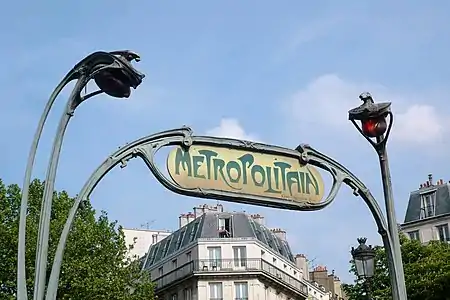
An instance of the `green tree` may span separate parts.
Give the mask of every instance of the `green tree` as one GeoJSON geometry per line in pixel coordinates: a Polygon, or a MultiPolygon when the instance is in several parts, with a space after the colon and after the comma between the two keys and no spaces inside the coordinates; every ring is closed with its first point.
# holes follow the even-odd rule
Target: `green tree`
{"type": "MultiPolygon", "coordinates": [[[[61,271],[59,286],[58,299],[86,299],[149,300],[154,299],[153,288],[153,283],[146,272],[141,272],[139,261],[126,259],[128,248],[125,244],[124,236],[116,222],[110,222],[104,211],[97,218],[95,212],[88,202],[78,212],[72,230],[68,239],[61,271]]],[[[0,299],[15,299],[16,284],[18,227],[21,191],[18,185],[5,186],[0,179],[0,299]]],[[[43,182],[34,179],[30,187],[29,203],[27,223],[26,260],[27,283],[28,293],[32,297],[36,245],[41,199],[43,192],[43,182]]],[[[56,247],[70,208],[75,201],[65,191],[54,194],[49,245],[49,264],[47,274],[49,274],[56,247]]]]}
{"type": "MultiPolygon", "coordinates": [[[[450,285],[450,244],[445,242],[433,241],[426,245],[414,240],[411,241],[401,234],[401,249],[404,268],[407,291],[409,300],[450,300],[450,295],[449,291],[450,285]]],[[[376,256],[375,273],[370,282],[371,292],[372,298],[378,300],[392,299],[391,294],[389,274],[385,252],[383,247],[375,246],[376,256]]],[[[360,280],[356,279],[354,284],[347,284],[342,287],[350,300],[360,300],[367,299],[364,295],[364,282],[360,280]]],[[[356,275],[356,270],[353,262],[351,262],[350,272],[356,275]]]]}

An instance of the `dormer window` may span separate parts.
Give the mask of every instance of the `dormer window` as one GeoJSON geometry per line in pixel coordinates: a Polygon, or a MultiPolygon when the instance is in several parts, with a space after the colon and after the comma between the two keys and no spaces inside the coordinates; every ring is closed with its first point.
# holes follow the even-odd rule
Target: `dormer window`
{"type": "Polygon", "coordinates": [[[232,230],[231,221],[231,217],[227,217],[225,218],[219,218],[218,221],[218,227],[219,237],[224,238],[228,238],[232,237],[232,230]]]}
{"type": "Polygon", "coordinates": [[[421,211],[420,218],[422,219],[429,218],[435,216],[436,193],[436,191],[435,191],[427,193],[421,194],[421,211]]]}

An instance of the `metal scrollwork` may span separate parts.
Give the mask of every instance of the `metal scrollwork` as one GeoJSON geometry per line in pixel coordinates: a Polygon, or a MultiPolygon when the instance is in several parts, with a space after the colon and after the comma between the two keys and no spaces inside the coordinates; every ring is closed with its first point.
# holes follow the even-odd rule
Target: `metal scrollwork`
{"type": "Polygon", "coordinates": [[[155,177],[163,186],[175,193],[194,197],[215,199],[234,202],[272,206],[267,204],[269,199],[278,205],[272,205],[279,208],[303,211],[313,211],[322,209],[332,203],[343,183],[350,187],[355,195],[360,196],[365,202],[374,216],[380,233],[388,251],[392,250],[390,246],[390,237],[387,231],[387,225],[380,207],[364,184],[346,168],[334,160],[307,145],[300,145],[294,150],[260,143],[231,139],[202,136],[194,136],[191,128],[187,127],[178,128],[147,136],[125,145],[112,154],[98,167],[85,184],[76,199],[63,230],[56,252],[50,280],[54,282],[58,281],[62,259],[67,238],[74,220],[76,212],[83,201],[87,201],[93,190],[105,175],[117,165],[125,166],[129,160],[138,157],[142,159],[155,177]],[[310,165],[328,172],[332,178],[332,186],[328,195],[324,200],[318,203],[306,202],[300,202],[289,204],[278,199],[263,196],[243,194],[197,187],[189,189],[181,186],[167,177],[155,163],[155,156],[162,148],[170,146],[190,147],[194,145],[213,146],[232,149],[256,151],[266,154],[282,155],[296,159],[303,165],[310,165]]]}

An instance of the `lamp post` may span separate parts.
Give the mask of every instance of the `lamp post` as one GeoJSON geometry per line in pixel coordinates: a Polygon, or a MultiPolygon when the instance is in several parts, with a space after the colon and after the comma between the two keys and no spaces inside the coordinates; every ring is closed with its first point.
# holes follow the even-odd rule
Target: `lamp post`
{"type": "Polygon", "coordinates": [[[378,155],[381,171],[388,228],[391,237],[395,263],[389,260],[391,282],[394,298],[394,300],[406,300],[407,296],[400,245],[398,228],[394,204],[391,177],[389,167],[386,145],[393,123],[393,115],[391,111],[391,102],[375,103],[370,93],[364,93],[359,96],[364,104],[348,111],[349,119],[357,129],[375,149],[378,155]],[[360,122],[360,127],[357,122],[360,122]],[[389,124],[387,120],[389,117],[389,124]]]}
{"type": "Polygon", "coordinates": [[[81,103],[98,94],[105,93],[116,98],[128,98],[131,93],[131,88],[137,89],[145,75],[139,72],[132,66],[131,62],[140,60],[139,54],[129,51],[120,51],[108,52],[98,51],[87,56],[72,68],[54,90],[47,103],[38,124],[30,150],[24,179],[20,212],[18,250],[17,299],[24,300],[28,298],[26,283],[25,263],[26,233],[26,221],[30,180],[39,141],[46,121],[55,100],[66,85],[72,81],[77,80],[62,114],[54,141],[46,175],[39,225],[35,270],[33,300],[40,300],[44,297],[48,252],[48,244],[53,192],[58,163],[65,132],[69,122],[76,109],[81,103]],[[85,95],[81,94],[83,90],[92,79],[100,89],[85,95]]]}
{"type": "Polygon", "coordinates": [[[367,238],[357,238],[359,245],[356,249],[352,247],[351,252],[352,257],[354,261],[358,278],[364,280],[364,285],[366,292],[367,299],[369,300],[371,299],[370,292],[370,281],[374,274],[375,268],[375,251],[370,244],[368,247],[366,244],[367,238]]]}

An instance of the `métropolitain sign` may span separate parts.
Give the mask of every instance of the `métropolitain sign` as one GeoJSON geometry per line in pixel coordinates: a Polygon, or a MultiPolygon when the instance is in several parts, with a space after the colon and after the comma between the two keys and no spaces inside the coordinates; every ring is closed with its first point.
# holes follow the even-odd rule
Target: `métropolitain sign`
{"type": "Polygon", "coordinates": [[[184,188],[191,189],[197,188],[229,192],[237,194],[243,194],[267,197],[296,202],[309,202],[316,203],[322,200],[324,192],[324,182],[319,172],[314,167],[301,165],[298,159],[287,155],[276,155],[269,153],[215,146],[196,145],[194,144],[187,149],[182,147],[176,147],[169,154],[167,160],[167,166],[169,174],[176,184],[184,188]]]}

